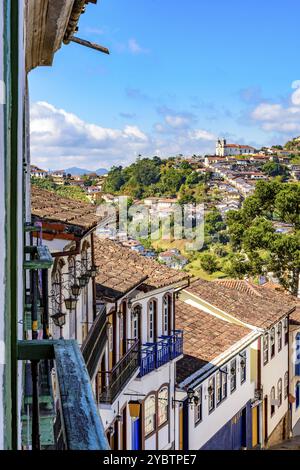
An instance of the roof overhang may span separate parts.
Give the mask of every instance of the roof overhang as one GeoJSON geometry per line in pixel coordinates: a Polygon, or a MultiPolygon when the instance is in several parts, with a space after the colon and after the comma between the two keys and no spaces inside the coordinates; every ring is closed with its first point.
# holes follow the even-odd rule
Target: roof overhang
{"type": "Polygon", "coordinates": [[[87,3],[96,3],[98,0],[26,0],[25,12],[26,30],[26,71],[28,72],[38,66],[50,66],[53,62],[54,54],[59,50],[63,43],[68,44],[77,30],[78,23],[81,15],[84,11],[87,3]]]}

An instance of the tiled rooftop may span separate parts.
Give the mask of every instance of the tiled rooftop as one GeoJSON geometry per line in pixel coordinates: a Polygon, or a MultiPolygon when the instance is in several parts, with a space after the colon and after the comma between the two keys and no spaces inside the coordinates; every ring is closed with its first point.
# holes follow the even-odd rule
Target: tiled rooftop
{"type": "Polygon", "coordinates": [[[177,363],[176,374],[178,384],[205,365],[213,360],[251,332],[248,328],[227,322],[186,303],[180,300],[176,301],[176,328],[184,330],[184,338],[183,347],[184,357],[177,363]]]}
{"type": "Polygon", "coordinates": [[[42,189],[32,185],[31,194],[31,205],[32,215],[43,220],[51,222],[61,222],[88,230],[97,225],[101,218],[96,214],[96,206],[88,203],[62,197],[54,192],[42,189]]]}
{"type": "Polygon", "coordinates": [[[176,271],[160,264],[156,261],[142,256],[132,250],[127,248],[112,240],[100,238],[96,236],[94,245],[95,247],[95,262],[99,269],[99,273],[96,279],[97,285],[97,294],[117,299],[125,294],[136,286],[141,283],[150,289],[164,287],[182,281],[189,276],[185,273],[176,271]]]}
{"type": "Polygon", "coordinates": [[[214,306],[227,313],[244,322],[259,328],[268,328],[293,309],[298,301],[290,295],[252,284],[246,281],[234,280],[205,281],[200,279],[191,284],[188,291],[214,306]]]}

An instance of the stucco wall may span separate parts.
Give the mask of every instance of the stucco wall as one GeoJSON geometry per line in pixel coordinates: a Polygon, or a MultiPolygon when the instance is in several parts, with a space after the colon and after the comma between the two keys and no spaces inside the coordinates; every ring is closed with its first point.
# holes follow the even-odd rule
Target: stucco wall
{"type": "MultiPolygon", "coordinates": [[[[227,397],[218,405],[214,409],[210,414],[208,408],[208,382],[211,375],[201,383],[202,387],[202,398],[203,402],[202,409],[202,421],[195,425],[194,414],[194,410],[192,406],[188,406],[188,445],[190,450],[197,450],[201,448],[229,422],[254,396],[255,383],[251,381],[250,351],[250,347],[246,348],[247,357],[246,380],[242,385],[240,382],[240,368],[239,363],[240,357],[236,354],[237,366],[237,385],[236,390],[231,393],[229,375],[227,377],[227,397]]],[[[221,370],[227,365],[230,372],[230,362],[222,364],[221,370]]],[[[195,388],[195,392],[199,388],[195,388]]]]}

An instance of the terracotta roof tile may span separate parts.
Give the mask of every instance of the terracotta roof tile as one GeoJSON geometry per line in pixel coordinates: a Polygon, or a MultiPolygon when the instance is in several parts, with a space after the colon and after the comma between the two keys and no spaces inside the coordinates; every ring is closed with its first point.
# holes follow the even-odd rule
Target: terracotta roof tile
{"type": "Polygon", "coordinates": [[[141,256],[136,252],[121,245],[115,241],[101,238],[95,236],[94,247],[95,245],[95,262],[99,269],[99,273],[96,279],[97,285],[97,292],[99,296],[104,295],[108,297],[117,298],[121,297],[136,286],[143,283],[147,288],[154,289],[167,286],[184,280],[189,277],[186,273],[177,271],[162,265],[154,260],[141,256]]]}
{"type": "Polygon", "coordinates": [[[247,281],[237,280],[204,281],[200,279],[192,283],[188,291],[214,306],[227,313],[244,322],[260,328],[268,328],[289,312],[295,307],[297,302],[295,298],[285,293],[281,293],[259,286],[254,285],[247,281]]]}
{"type": "Polygon", "coordinates": [[[31,192],[31,205],[32,215],[38,218],[52,222],[61,222],[79,227],[87,230],[97,225],[102,218],[96,214],[96,206],[88,203],[62,197],[54,192],[42,189],[32,185],[31,192]]]}
{"type": "Polygon", "coordinates": [[[178,300],[175,307],[176,315],[176,328],[184,330],[184,336],[183,346],[184,358],[177,362],[176,373],[177,382],[179,383],[205,365],[213,360],[251,332],[249,328],[233,324],[218,318],[205,312],[182,301],[178,300]]]}

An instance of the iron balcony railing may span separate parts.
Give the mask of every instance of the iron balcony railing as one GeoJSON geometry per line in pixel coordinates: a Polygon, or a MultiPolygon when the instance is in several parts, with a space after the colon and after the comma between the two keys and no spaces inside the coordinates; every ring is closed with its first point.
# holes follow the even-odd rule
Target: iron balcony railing
{"type": "Polygon", "coordinates": [[[107,339],[107,327],[106,308],[104,305],[101,310],[99,310],[95,320],[81,348],[83,357],[85,361],[89,375],[93,379],[97,371],[100,359],[105,347],[107,339]]]}
{"type": "Polygon", "coordinates": [[[172,335],[160,337],[160,340],[154,343],[147,343],[142,346],[140,354],[140,377],[144,376],[155,370],[172,360],[182,355],[183,351],[183,332],[180,330],[176,330],[172,335]]]}
{"type": "Polygon", "coordinates": [[[114,367],[111,371],[101,371],[100,373],[102,376],[102,383],[101,390],[99,390],[99,402],[109,403],[113,403],[116,398],[136,372],[139,366],[139,340],[128,340],[128,342],[132,344],[130,348],[127,352],[121,359],[114,367]]]}

